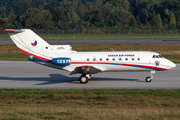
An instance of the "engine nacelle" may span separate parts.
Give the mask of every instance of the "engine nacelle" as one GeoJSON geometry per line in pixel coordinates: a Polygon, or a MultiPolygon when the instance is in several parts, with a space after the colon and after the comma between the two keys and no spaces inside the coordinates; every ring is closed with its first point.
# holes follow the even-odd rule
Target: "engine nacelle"
{"type": "Polygon", "coordinates": [[[58,65],[62,66],[66,66],[71,64],[71,59],[69,58],[53,58],[52,61],[52,63],[58,65]]]}
{"type": "Polygon", "coordinates": [[[35,60],[34,55],[28,55],[28,60],[31,61],[35,60]]]}

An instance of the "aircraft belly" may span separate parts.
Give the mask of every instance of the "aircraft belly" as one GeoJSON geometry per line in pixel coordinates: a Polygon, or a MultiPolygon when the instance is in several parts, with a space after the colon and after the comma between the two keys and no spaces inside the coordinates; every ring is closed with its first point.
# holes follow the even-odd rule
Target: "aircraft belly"
{"type": "Polygon", "coordinates": [[[45,66],[54,68],[63,70],[67,70],[62,68],[64,68],[64,66],[61,66],[50,63],[42,62],[36,62],[34,63],[40,64],[45,66]]]}
{"type": "MultiPolygon", "coordinates": [[[[145,70],[149,71],[151,69],[147,68],[140,67],[134,66],[130,66],[117,64],[115,65],[110,65],[106,64],[108,65],[96,64],[91,64],[88,66],[91,66],[99,69],[103,72],[104,71],[140,71],[145,70]]],[[[80,66],[85,66],[88,64],[73,64],[69,66],[66,66],[64,69],[68,70],[69,71],[75,70],[73,69],[80,66]]]]}

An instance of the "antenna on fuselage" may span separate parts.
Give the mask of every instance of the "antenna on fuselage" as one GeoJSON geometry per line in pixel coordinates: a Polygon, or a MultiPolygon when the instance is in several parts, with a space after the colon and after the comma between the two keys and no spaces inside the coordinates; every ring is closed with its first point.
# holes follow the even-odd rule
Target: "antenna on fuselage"
{"type": "Polygon", "coordinates": [[[115,51],[111,48],[113,52],[115,51]]]}

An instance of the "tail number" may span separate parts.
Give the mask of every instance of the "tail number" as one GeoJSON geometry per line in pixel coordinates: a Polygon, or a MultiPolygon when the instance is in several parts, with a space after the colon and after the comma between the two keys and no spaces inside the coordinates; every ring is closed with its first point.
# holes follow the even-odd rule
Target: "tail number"
{"type": "Polygon", "coordinates": [[[52,61],[52,63],[58,65],[62,66],[66,66],[71,64],[71,59],[69,58],[53,58],[52,61]]]}
{"type": "Polygon", "coordinates": [[[57,63],[64,64],[70,63],[69,62],[69,60],[57,60],[57,63]]]}

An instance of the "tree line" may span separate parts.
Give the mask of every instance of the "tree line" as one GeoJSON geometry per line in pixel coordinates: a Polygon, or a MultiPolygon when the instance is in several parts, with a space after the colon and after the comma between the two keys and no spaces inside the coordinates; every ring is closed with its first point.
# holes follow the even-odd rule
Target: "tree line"
{"type": "Polygon", "coordinates": [[[0,28],[3,29],[13,28],[16,29],[26,28],[37,29],[107,29],[153,29],[180,29],[180,0],[0,0],[0,28]]]}

